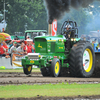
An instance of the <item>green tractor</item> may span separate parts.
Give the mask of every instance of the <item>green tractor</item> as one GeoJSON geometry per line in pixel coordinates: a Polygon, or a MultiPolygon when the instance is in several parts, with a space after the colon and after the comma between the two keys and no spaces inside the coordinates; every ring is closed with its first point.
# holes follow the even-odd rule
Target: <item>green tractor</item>
{"type": "Polygon", "coordinates": [[[27,40],[27,37],[31,38],[33,41],[35,37],[38,36],[44,36],[48,33],[47,32],[46,30],[26,30],[25,33],[25,40],[27,40]]]}
{"type": "Polygon", "coordinates": [[[60,75],[63,70],[62,69],[64,68],[69,70],[70,76],[75,77],[89,77],[93,74],[95,65],[95,56],[94,51],[92,46],[89,42],[85,41],[83,41],[79,38],[78,37],[78,32],[77,23],[72,21],[65,21],[63,25],[62,26],[61,31],[61,35],[55,36],[47,36],[35,37],[35,52],[37,53],[30,53],[23,59],[22,60],[22,64],[24,72],[27,75],[31,73],[32,69],[32,65],[35,65],[39,67],[43,76],[49,76],[56,77],[60,76],[60,75]]]}

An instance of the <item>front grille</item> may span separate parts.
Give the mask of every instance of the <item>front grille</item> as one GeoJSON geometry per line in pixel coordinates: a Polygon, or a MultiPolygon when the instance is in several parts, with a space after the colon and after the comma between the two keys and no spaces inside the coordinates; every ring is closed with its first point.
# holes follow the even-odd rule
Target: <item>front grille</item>
{"type": "Polygon", "coordinates": [[[54,53],[55,51],[55,42],[51,42],[51,52],[54,53]]]}
{"type": "Polygon", "coordinates": [[[39,53],[28,53],[28,59],[31,60],[38,60],[39,58],[39,53]]]}

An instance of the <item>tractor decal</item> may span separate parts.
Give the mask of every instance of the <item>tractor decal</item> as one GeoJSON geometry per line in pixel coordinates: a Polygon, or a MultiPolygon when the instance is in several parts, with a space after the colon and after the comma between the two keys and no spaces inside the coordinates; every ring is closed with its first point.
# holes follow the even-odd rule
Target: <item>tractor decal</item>
{"type": "Polygon", "coordinates": [[[41,47],[39,43],[38,46],[40,48],[42,48],[42,45],[41,47]]]}

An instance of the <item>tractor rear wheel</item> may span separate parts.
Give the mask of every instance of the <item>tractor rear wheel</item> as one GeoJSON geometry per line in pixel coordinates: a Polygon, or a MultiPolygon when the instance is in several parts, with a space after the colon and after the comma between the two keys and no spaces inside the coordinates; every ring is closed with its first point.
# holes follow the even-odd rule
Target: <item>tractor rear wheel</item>
{"type": "Polygon", "coordinates": [[[50,68],[46,67],[40,69],[41,73],[44,77],[50,76],[50,68]]]}
{"type": "Polygon", "coordinates": [[[26,69],[23,65],[23,68],[24,74],[29,75],[31,73],[32,69],[32,65],[26,65],[26,69]]]}
{"type": "Polygon", "coordinates": [[[61,68],[60,64],[60,60],[56,58],[54,59],[53,60],[51,64],[51,76],[54,77],[58,77],[60,73],[60,68],[61,68]]]}
{"type": "Polygon", "coordinates": [[[78,43],[74,44],[71,50],[69,57],[70,71],[71,76],[76,77],[89,77],[93,74],[95,65],[95,56],[94,51],[92,46],[89,42],[83,41],[79,41],[78,43]]]}

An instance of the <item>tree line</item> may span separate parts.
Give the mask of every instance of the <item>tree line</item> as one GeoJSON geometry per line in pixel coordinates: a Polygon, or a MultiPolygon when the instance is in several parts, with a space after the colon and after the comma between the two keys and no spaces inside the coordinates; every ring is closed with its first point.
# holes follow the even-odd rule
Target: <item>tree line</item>
{"type": "MultiPolygon", "coordinates": [[[[14,32],[24,32],[26,28],[27,29],[47,29],[47,17],[45,8],[42,0],[5,0],[5,5],[6,3],[5,8],[6,8],[5,12],[6,20],[7,25],[6,32],[10,34],[14,34],[14,32]]],[[[0,2],[0,7],[2,14],[4,10],[3,7],[3,2],[4,4],[3,0],[1,1],[0,2]]]]}
{"type": "MultiPolygon", "coordinates": [[[[5,15],[7,26],[5,31],[11,35],[14,35],[14,32],[23,32],[23,34],[26,29],[37,30],[48,30],[48,18],[47,11],[44,4],[43,0],[5,0],[5,15]]],[[[76,21],[78,25],[79,29],[79,31],[80,35],[85,33],[85,34],[89,32],[91,30],[86,29],[86,27],[91,21],[92,20],[94,19],[93,15],[91,15],[84,10],[85,9],[80,8],[79,10],[75,10],[73,9],[68,13],[67,13],[64,15],[62,15],[62,19],[58,21],[58,34],[60,34],[60,30],[61,26],[64,21],[69,19],[70,20],[76,21]]],[[[4,12],[4,0],[0,0],[0,13],[3,14],[4,12]]],[[[0,22],[1,21],[4,19],[0,18],[0,22]]],[[[97,27],[95,27],[94,30],[97,30],[97,27]]],[[[99,3],[95,3],[96,6],[99,3]]],[[[98,7],[97,10],[100,10],[98,7]]],[[[92,8],[91,11],[94,11],[92,8]]]]}

